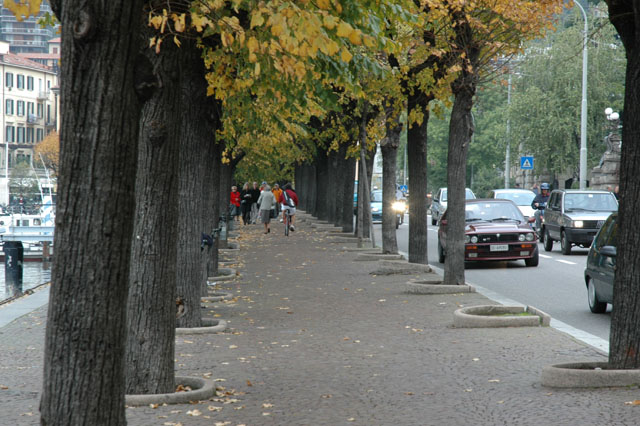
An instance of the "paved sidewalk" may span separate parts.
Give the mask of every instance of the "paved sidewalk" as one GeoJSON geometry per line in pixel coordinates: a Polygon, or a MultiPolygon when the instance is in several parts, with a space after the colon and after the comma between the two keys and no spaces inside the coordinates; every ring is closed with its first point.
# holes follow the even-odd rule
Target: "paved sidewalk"
{"type": "MultiPolygon", "coordinates": [[[[410,295],[403,293],[403,283],[415,275],[375,276],[376,262],[353,262],[358,253],[341,251],[345,244],[332,243],[325,233],[317,232],[307,224],[300,224],[288,239],[282,235],[281,224],[275,223],[271,234],[263,235],[261,224],[239,228],[238,280],[219,283],[221,289],[234,293],[234,300],[215,304],[203,313],[229,321],[230,331],[222,334],[177,336],[176,374],[217,378],[221,396],[197,404],[127,408],[128,425],[558,425],[634,425],[640,423],[640,407],[624,404],[640,398],[637,387],[597,390],[560,390],[541,387],[540,377],[543,366],[566,362],[607,360],[600,352],[552,328],[453,329],[453,311],[462,306],[492,303],[488,298],[476,293],[449,295],[410,295]]],[[[46,305],[0,328],[0,425],[39,425],[37,409],[42,375],[42,353],[46,311],[46,305]]]]}

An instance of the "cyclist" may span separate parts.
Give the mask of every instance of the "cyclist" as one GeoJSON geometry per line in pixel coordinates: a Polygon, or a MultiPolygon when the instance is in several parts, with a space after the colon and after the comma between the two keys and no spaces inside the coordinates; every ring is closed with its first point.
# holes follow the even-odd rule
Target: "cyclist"
{"type": "Polygon", "coordinates": [[[296,206],[298,205],[298,198],[296,192],[292,188],[290,182],[283,186],[283,190],[278,201],[281,203],[283,215],[284,220],[284,215],[288,212],[291,218],[290,229],[291,231],[295,231],[294,225],[295,221],[296,206]]]}

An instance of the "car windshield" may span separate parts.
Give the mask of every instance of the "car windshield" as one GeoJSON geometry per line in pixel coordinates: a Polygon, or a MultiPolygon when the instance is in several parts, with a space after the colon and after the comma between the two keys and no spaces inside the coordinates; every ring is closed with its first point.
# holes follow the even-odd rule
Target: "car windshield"
{"type": "MultiPolygon", "coordinates": [[[[474,199],[476,198],[473,192],[468,188],[466,188],[465,191],[465,198],[468,199],[474,199]]],[[[448,190],[447,189],[443,189],[441,195],[440,201],[446,202],[447,200],[447,194],[448,190]]]]}
{"type": "Polygon", "coordinates": [[[614,196],[610,193],[567,193],[565,196],[565,211],[617,211],[618,206],[614,196]]]}
{"type": "Polygon", "coordinates": [[[511,203],[505,202],[498,202],[486,201],[484,202],[479,202],[467,203],[465,209],[465,218],[467,222],[474,221],[491,221],[495,222],[502,221],[514,221],[523,222],[524,218],[518,208],[511,203]]]}
{"type": "Polygon", "coordinates": [[[530,206],[532,202],[535,197],[535,193],[531,191],[516,191],[512,192],[500,192],[496,193],[495,198],[501,199],[505,199],[513,201],[516,205],[521,206],[530,206]]]}
{"type": "Polygon", "coordinates": [[[378,203],[382,202],[382,191],[373,191],[371,195],[371,202],[378,202],[378,203]]]}

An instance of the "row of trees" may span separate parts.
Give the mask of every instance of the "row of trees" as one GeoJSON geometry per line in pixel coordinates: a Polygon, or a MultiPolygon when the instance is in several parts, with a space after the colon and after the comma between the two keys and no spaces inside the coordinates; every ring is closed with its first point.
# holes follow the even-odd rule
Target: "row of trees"
{"type": "MultiPolygon", "coordinates": [[[[97,0],[89,4],[79,0],[51,0],[51,4],[62,25],[61,144],[54,266],[45,345],[45,372],[41,411],[43,424],[124,424],[124,393],[172,392],[175,326],[200,326],[200,298],[208,276],[217,266],[216,251],[200,250],[201,234],[216,227],[220,206],[227,206],[228,183],[238,160],[270,163],[276,152],[281,163],[308,162],[297,169],[300,186],[310,189],[302,200],[333,221],[345,221],[351,196],[348,156],[361,156],[386,133],[393,157],[400,112],[407,109],[410,195],[410,262],[426,263],[427,127],[430,113],[440,114],[440,105],[450,106],[448,186],[452,211],[463,212],[466,156],[473,131],[471,111],[478,82],[495,71],[495,58],[517,54],[524,39],[539,37],[562,6],[562,0],[515,1],[497,0],[400,0],[341,2],[337,0],[295,1],[276,0],[188,1],[97,0]],[[334,189],[344,195],[332,198],[323,192],[334,189]]],[[[449,217],[454,250],[447,258],[445,282],[464,282],[462,249],[463,215],[449,217]]]]}

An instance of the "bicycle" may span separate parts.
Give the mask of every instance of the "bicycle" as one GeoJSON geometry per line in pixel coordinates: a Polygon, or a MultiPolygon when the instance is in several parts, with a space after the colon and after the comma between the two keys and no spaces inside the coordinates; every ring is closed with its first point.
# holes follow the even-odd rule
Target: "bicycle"
{"type": "Polygon", "coordinates": [[[283,212],[284,216],[283,220],[285,227],[285,236],[288,236],[291,225],[291,217],[290,210],[288,209],[283,209],[283,212]]]}

